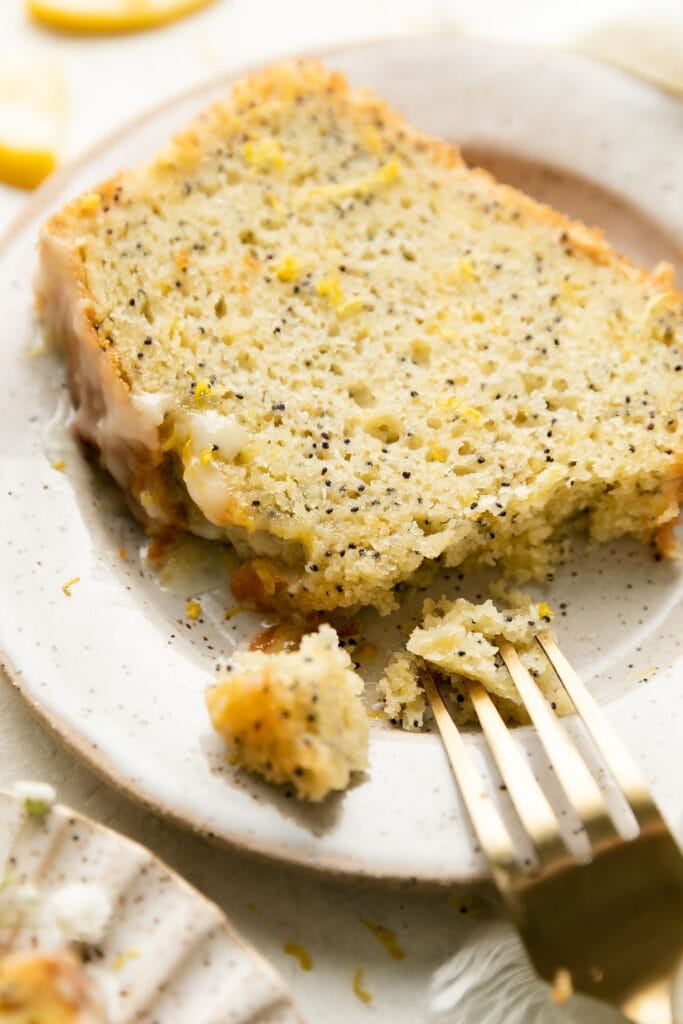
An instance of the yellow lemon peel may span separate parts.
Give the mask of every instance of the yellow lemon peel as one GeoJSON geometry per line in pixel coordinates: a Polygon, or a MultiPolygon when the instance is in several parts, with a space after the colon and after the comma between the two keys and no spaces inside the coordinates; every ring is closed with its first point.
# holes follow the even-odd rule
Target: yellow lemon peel
{"type": "Polygon", "coordinates": [[[238,605],[225,609],[224,616],[224,620],[231,620],[231,619],[247,610],[243,607],[238,605]]]}
{"type": "Polygon", "coordinates": [[[61,67],[55,60],[35,59],[14,64],[5,60],[0,67],[0,181],[19,188],[33,189],[50,174],[56,165],[64,113],[64,82],[61,67]]]}
{"type": "Polygon", "coordinates": [[[385,949],[389,956],[396,961],[404,960],[405,955],[397,940],[395,932],[388,928],[364,918],[360,918],[361,922],[385,949]]]}
{"type": "Polygon", "coordinates": [[[449,279],[455,283],[459,280],[466,280],[474,282],[478,282],[480,278],[474,267],[472,260],[464,257],[462,257],[457,260],[449,279]]]}
{"type": "Polygon", "coordinates": [[[329,276],[321,278],[316,285],[316,294],[327,299],[334,309],[338,309],[344,300],[343,292],[340,286],[338,276],[332,272],[329,276]]]}
{"type": "Polygon", "coordinates": [[[286,254],[275,267],[275,274],[281,282],[290,282],[296,279],[298,275],[299,268],[297,259],[292,255],[286,254]]]}
{"type": "Polygon", "coordinates": [[[119,972],[128,961],[139,958],[141,952],[136,948],[130,948],[116,955],[113,962],[113,969],[119,972]]]}
{"type": "Polygon", "coordinates": [[[660,315],[663,313],[669,312],[675,299],[675,294],[671,291],[667,291],[654,294],[647,302],[645,308],[641,316],[632,329],[634,333],[640,334],[646,331],[654,314],[660,315]]]}
{"type": "Polygon", "coordinates": [[[400,176],[400,163],[397,157],[393,157],[388,162],[382,165],[375,171],[361,177],[327,186],[322,186],[311,189],[308,194],[309,199],[319,199],[335,201],[356,195],[366,195],[378,188],[384,188],[396,182],[400,176]]]}
{"type": "Polygon", "coordinates": [[[285,167],[285,156],[281,144],[276,140],[267,138],[256,141],[247,141],[243,147],[243,157],[256,173],[260,171],[281,170],[285,167]]]}
{"type": "Polygon", "coordinates": [[[441,463],[445,462],[448,456],[447,450],[438,444],[433,444],[429,450],[427,457],[429,461],[441,462],[441,463]]]}
{"type": "Polygon", "coordinates": [[[463,403],[453,396],[439,398],[438,403],[442,408],[451,410],[457,414],[461,415],[472,422],[479,422],[482,418],[482,414],[476,409],[463,403]]]}
{"type": "Polygon", "coordinates": [[[25,8],[33,19],[58,30],[90,34],[128,32],[143,30],[164,24],[190,14],[209,4],[214,0],[25,0],[25,8]]]}
{"type": "Polygon", "coordinates": [[[341,303],[337,309],[339,316],[343,317],[348,316],[361,311],[365,308],[365,300],[359,296],[354,296],[341,303]]]}
{"type": "Polygon", "coordinates": [[[74,576],[65,582],[62,586],[62,591],[67,597],[71,597],[71,590],[74,585],[80,581],[80,576],[74,576]]]}
{"type": "Polygon", "coordinates": [[[197,381],[195,386],[193,389],[193,400],[196,405],[201,406],[207,398],[213,395],[213,390],[209,380],[202,379],[197,381]]]}
{"type": "Polygon", "coordinates": [[[372,994],[363,987],[363,970],[360,966],[355,969],[353,976],[353,990],[356,996],[363,1002],[367,1004],[371,1002],[373,998],[372,994]]]}
{"type": "Polygon", "coordinates": [[[293,956],[298,962],[301,969],[305,971],[310,971],[313,965],[310,953],[301,945],[295,942],[289,942],[283,944],[283,951],[287,954],[293,956]]]}

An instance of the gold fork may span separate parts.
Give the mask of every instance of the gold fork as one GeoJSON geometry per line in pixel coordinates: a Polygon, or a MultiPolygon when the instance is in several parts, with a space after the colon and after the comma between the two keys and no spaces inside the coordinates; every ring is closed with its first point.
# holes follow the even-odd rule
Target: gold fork
{"type": "Polygon", "coordinates": [[[552,638],[546,631],[536,638],[548,658],[612,776],[632,810],[637,826],[637,836],[626,840],[616,828],[603,795],[581,754],[509,643],[502,643],[499,650],[533,723],[564,793],[580,820],[591,847],[590,860],[580,861],[567,847],[555,811],[482,684],[469,682],[468,690],[493,758],[517,815],[537,854],[536,864],[517,854],[514,841],[443,701],[433,677],[425,672],[424,687],[471,821],[505,905],[522,938],[538,975],[555,985],[558,998],[577,990],[614,1006],[635,1024],[674,1024],[674,978],[683,964],[683,856],[655,805],[637,766],[552,638]]]}

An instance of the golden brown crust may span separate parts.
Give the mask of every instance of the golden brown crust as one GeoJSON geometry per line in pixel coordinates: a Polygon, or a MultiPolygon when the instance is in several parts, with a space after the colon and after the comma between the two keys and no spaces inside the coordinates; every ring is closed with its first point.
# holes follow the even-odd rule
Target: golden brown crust
{"type": "MultiPolygon", "coordinates": [[[[97,427],[108,415],[132,426],[128,436],[124,427],[109,436],[106,464],[122,488],[137,518],[158,532],[170,527],[182,527],[187,523],[186,500],[171,483],[170,458],[163,452],[158,432],[134,431],[132,427],[138,416],[132,401],[131,391],[105,325],[97,322],[82,260],[66,240],[69,233],[67,218],[62,213],[51,219],[41,235],[39,250],[42,269],[36,280],[36,301],[43,320],[64,351],[69,385],[75,409],[74,426],[83,440],[100,450],[103,446],[97,427]],[[147,516],[140,496],[153,491],[160,507],[167,509],[167,519],[163,522],[154,521],[147,516]]],[[[71,205],[76,219],[89,214],[82,207],[82,199],[71,205]]]]}
{"type": "MultiPolygon", "coordinates": [[[[566,244],[599,264],[616,266],[638,281],[652,280],[659,286],[674,291],[670,268],[664,264],[653,273],[644,268],[636,268],[628,258],[616,252],[607,242],[601,230],[569,217],[510,186],[500,183],[485,169],[467,168],[457,146],[418,131],[386,103],[366,90],[353,88],[342,73],[329,70],[314,59],[298,59],[271,66],[234,83],[230,94],[197,116],[189,126],[174,136],[163,152],[150,163],[147,169],[162,173],[190,172],[202,159],[207,138],[240,131],[240,117],[258,105],[274,99],[287,103],[306,93],[328,93],[331,102],[339,104],[350,121],[363,121],[369,113],[385,131],[395,132],[396,136],[430,158],[435,166],[467,169],[467,173],[487,183],[495,192],[501,206],[513,214],[518,211],[556,230],[566,244]]],[[[83,197],[79,197],[47,221],[42,235],[73,236],[79,223],[93,215],[93,206],[87,202],[92,195],[99,195],[104,212],[125,184],[126,173],[119,173],[83,197]]],[[[683,302],[683,293],[675,292],[677,297],[683,302]]]]}
{"type": "Polygon", "coordinates": [[[270,612],[282,613],[291,609],[291,600],[289,596],[289,587],[292,582],[292,575],[282,564],[266,557],[247,560],[233,575],[231,581],[231,588],[234,596],[244,606],[270,612]]]}
{"type": "Polygon", "coordinates": [[[674,532],[676,527],[680,521],[680,514],[676,519],[667,523],[655,531],[654,536],[654,544],[660,556],[672,560],[683,560],[683,554],[679,542],[674,532]]]}

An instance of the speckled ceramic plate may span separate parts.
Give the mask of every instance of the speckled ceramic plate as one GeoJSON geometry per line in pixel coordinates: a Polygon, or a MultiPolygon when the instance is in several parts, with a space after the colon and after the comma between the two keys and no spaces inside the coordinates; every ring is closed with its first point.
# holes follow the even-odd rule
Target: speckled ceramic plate
{"type": "Polygon", "coordinates": [[[92,975],[102,997],[110,1024],[152,1024],[156,1021],[179,1024],[301,1024],[301,1019],[280,977],[233,929],[222,912],[143,847],[61,805],[55,806],[41,819],[25,815],[22,799],[0,791],[0,953],[31,950],[56,952],[68,949],[69,931],[54,926],[54,919],[66,916],[47,913],[56,895],[62,904],[66,888],[77,886],[92,901],[83,887],[94,893],[96,905],[104,907],[103,926],[85,951],[85,970],[92,975]]]}
{"type": "MultiPolygon", "coordinates": [[[[2,526],[0,645],[11,678],[29,703],[85,760],[124,790],[174,819],[238,847],[321,869],[396,878],[448,881],[480,877],[483,869],[437,737],[384,730],[373,721],[369,772],[346,793],[313,808],[296,805],[286,794],[230,767],[208,724],[202,697],[217,657],[252,635],[260,623],[248,614],[225,619],[225,608],[233,603],[223,582],[203,573],[202,556],[192,556],[194,576],[160,580],[137,555],[144,538],[118,509],[115,496],[84,459],[64,428],[67,401],[60,364],[49,356],[28,357],[37,344],[30,287],[38,225],[48,212],[119,168],[142,160],[198,110],[224,92],[226,80],[187,95],[139,121],[44,187],[6,240],[0,256],[0,301],[2,312],[0,435],[0,519],[2,526]],[[192,622],[184,617],[189,596],[201,599],[202,615],[192,622]],[[62,586],[76,576],[68,597],[62,586]],[[52,466],[64,459],[64,473],[52,466]]],[[[619,71],[581,57],[547,51],[519,50],[457,38],[421,38],[362,46],[328,55],[328,61],[385,96],[422,128],[461,142],[468,157],[590,223],[601,223],[614,243],[642,263],[679,259],[683,242],[683,106],[619,71]]],[[[581,553],[544,594],[553,605],[566,604],[556,623],[561,641],[640,760],[664,811],[678,824],[683,806],[680,709],[683,705],[681,571],[676,563],[654,564],[648,551],[627,542],[581,553]]],[[[545,767],[532,732],[518,733],[539,773],[545,767]]],[[[480,736],[468,740],[484,765],[480,736]]]]}

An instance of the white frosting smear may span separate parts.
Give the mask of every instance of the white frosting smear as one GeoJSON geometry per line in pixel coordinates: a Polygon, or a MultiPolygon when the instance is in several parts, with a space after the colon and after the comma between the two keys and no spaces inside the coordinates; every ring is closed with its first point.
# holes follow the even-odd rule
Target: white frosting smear
{"type": "Polygon", "coordinates": [[[246,432],[233,415],[226,415],[210,409],[199,412],[188,413],[188,424],[193,452],[199,453],[215,445],[220,458],[226,461],[232,460],[246,443],[246,432]]]}
{"type": "Polygon", "coordinates": [[[173,404],[173,397],[165,392],[143,392],[131,395],[131,401],[136,411],[152,426],[157,427],[162,424],[165,416],[173,404]]]}

